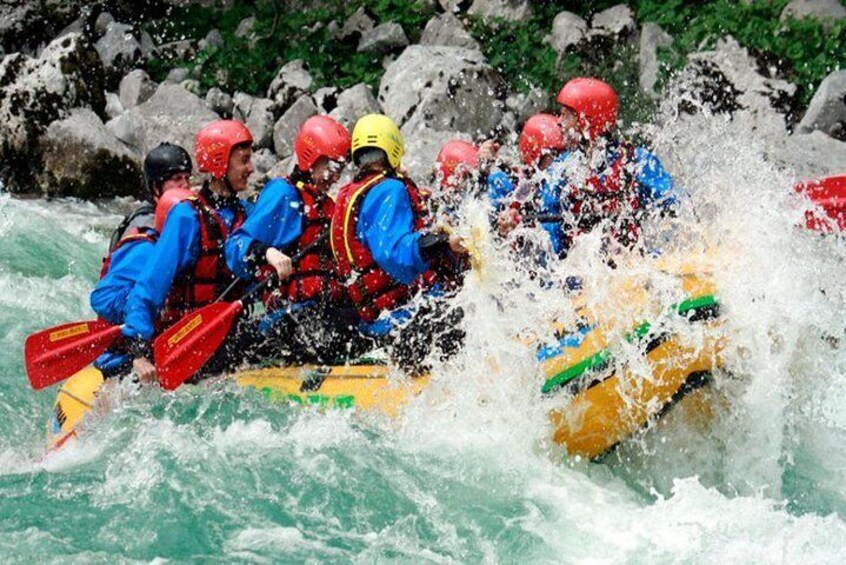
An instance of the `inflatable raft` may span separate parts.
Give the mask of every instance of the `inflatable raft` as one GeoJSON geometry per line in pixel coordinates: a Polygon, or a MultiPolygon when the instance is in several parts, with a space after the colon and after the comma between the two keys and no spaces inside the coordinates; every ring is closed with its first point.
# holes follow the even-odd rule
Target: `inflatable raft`
{"type": "MultiPolygon", "coordinates": [[[[720,367],[723,343],[719,329],[719,305],[708,276],[688,265],[671,269],[686,299],[671,305],[661,305],[649,294],[649,283],[630,278],[603,293],[615,298],[603,308],[590,307],[589,291],[579,296],[578,321],[572,328],[558,323],[553,344],[537,348],[541,393],[555,406],[550,410],[551,437],[571,454],[596,459],[649,423],[693,391],[707,384],[712,372],[720,367]]],[[[316,405],[330,409],[352,409],[380,412],[390,417],[398,416],[404,405],[425,389],[430,377],[402,378],[390,374],[387,365],[368,365],[275,367],[244,371],[234,377],[239,386],[255,388],[274,401],[295,405],[316,405]]],[[[47,427],[50,445],[59,446],[77,433],[77,427],[94,404],[104,377],[90,366],[67,380],[60,389],[47,427]]]]}

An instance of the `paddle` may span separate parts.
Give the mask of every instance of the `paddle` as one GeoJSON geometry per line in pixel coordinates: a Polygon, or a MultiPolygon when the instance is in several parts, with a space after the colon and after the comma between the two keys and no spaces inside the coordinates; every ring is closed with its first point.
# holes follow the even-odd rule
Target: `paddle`
{"type": "Polygon", "coordinates": [[[102,320],[67,323],[46,329],[30,335],[25,341],[24,356],[27,375],[34,390],[39,390],[60,382],[93,362],[120,335],[121,326],[112,325],[102,320]]]}
{"type": "MultiPolygon", "coordinates": [[[[233,324],[249,300],[277,280],[277,276],[273,274],[252,289],[239,300],[231,303],[216,302],[188,314],[155,339],[153,347],[157,373],[161,386],[167,390],[174,390],[195,374],[214,354],[228,335],[233,324]]],[[[291,257],[293,264],[328,239],[329,233],[325,231],[321,236],[291,257]]]]}

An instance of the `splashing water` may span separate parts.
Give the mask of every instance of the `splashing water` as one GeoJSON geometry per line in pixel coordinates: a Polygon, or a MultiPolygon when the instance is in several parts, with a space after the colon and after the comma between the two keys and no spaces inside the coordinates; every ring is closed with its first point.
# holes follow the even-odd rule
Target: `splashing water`
{"type": "MultiPolygon", "coordinates": [[[[676,410],[596,464],[570,459],[549,441],[548,411],[560,402],[542,398],[535,355],[514,335],[541,335],[553,319],[571,323],[577,314],[559,282],[570,275],[582,277],[591,291],[585,302],[625,315],[626,304],[612,291],[627,279],[645,280],[664,307],[683,297],[676,281],[646,260],[612,271],[601,258],[599,238],[588,236],[544,277],[530,278],[487,230],[488,209],[478,202],[466,202],[458,230],[477,246],[483,259],[457,298],[466,313],[467,345],[455,359],[435,365],[433,383],[396,421],[271,404],[261,394],[219,381],[165,395],[120,382],[109,393],[114,411],[92,420],[82,441],[44,459],[43,425],[53,397],[27,389],[20,352],[25,335],[48,325],[91,316],[86,303],[115,213],[76,201],[19,201],[0,194],[0,418],[0,553],[6,561],[127,561],[156,559],[270,562],[279,560],[461,562],[491,561],[594,562],[839,562],[846,559],[846,355],[843,348],[846,295],[842,281],[846,244],[841,237],[822,237],[796,228],[807,205],[790,190],[795,179],[763,160],[761,144],[742,125],[700,115],[648,130],[657,152],[688,195],[670,228],[651,234],[667,254],[705,262],[712,271],[724,310],[725,366],[707,393],[712,409],[701,419],[676,410]]],[[[635,351],[619,350],[639,371],[635,351]]]]}

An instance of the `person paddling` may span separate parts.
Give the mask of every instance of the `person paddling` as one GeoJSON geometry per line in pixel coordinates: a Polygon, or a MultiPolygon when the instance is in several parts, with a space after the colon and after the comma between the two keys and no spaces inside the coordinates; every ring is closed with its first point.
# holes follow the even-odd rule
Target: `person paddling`
{"type": "Polygon", "coordinates": [[[413,181],[399,173],[404,149],[403,137],[396,124],[385,115],[369,114],[358,120],[352,133],[352,158],[357,170],[354,180],[339,191],[331,223],[331,239],[332,251],[352,302],[361,319],[359,328],[362,333],[389,347],[393,359],[403,369],[416,375],[426,369],[422,362],[434,346],[444,355],[452,354],[462,342],[463,333],[459,327],[461,313],[437,298],[438,277],[433,268],[443,258],[467,253],[458,237],[432,231],[429,214],[413,181]],[[426,295],[423,305],[415,308],[410,305],[411,299],[421,291],[426,295]]]}
{"type": "MultiPolygon", "coordinates": [[[[199,171],[211,175],[196,196],[175,206],[171,211],[148,263],[127,299],[125,324],[122,331],[133,357],[133,370],[142,382],[153,382],[156,378],[156,371],[151,359],[150,342],[157,330],[170,325],[192,310],[214,302],[235,279],[224,258],[224,243],[227,237],[246,220],[249,205],[236,196],[248,188],[248,179],[252,171],[252,135],[245,125],[235,120],[218,120],[203,128],[196,136],[195,157],[199,171]]],[[[235,288],[226,299],[238,299],[241,289],[235,288]]]]}
{"type": "MultiPolygon", "coordinates": [[[[114,324],[124,323],[126,300],[151,255],[168,211],[175,203],[191,196],[190,187],[190,178],[192,167],[190,156],[182,147],[168,143],[162,143],[147,154],[144,163],[144,173],[148,199],[122,221],[111,237],[108,252],[104,258],[99,281],[90,295],[90,305],[100,318],[114,324]]],[[[94,364],[107,378],[128,373],[131,363],[130,355],[117,344],[98,358],[94,364]]]]}
{"type": "MultiPolygon", "coordinates": [[[[645,148],[635,146],[623,138],[617,127],[618,98],[612,87],[603,81],[592,78],[576,78],[565,84],[556,98],[561,106],[559,117],[561,132],[555,133],[557,146],[554,158],[537,163],[541,175],[537,182],[539,188],[535,200],[535,213],[549,221],[542,224],[550,236],[556,255],[566,257],[576,237],[601,225],[605,235],[606,247],[631,248],[639,241],[643,223],[647,218],[656,214],[671,212],[677,204],[673,181],[657,157],[645,148]]],[[[500,217],[500,224],[507,232],[519,219],[519,215],[509,211],[507,217],[500,217]]]]}
{"type": "Polygon", "coordinates": [[[327,192],[337,181],[349,158],[351,139],[348,130],[330,116],[314,116],[302,123],[294,143],[296,166],[288,177],[271,179],[262,191],[250,216],[226,242],[226,256],[229,268],[246,282],[267,276],[271,269],[281,282],[263,298],[269,314],[261,320],[259,328],[266,341],[259,353],[298,363],[314,362],[327,363],[348,352],[346,346],[354,334],[349,330],[351,319],[346,292],[336,272],[327,233],[336,202],[327,192]],[[290,257],[304,253],[294,265],[290,257]]]}

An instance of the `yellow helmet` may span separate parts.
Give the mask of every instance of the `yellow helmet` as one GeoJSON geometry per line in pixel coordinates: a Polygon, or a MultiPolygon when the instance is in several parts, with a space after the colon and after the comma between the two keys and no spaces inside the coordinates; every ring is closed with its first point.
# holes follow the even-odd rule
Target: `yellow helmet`
{"type": "Polygon", "coordinates": [[[358,149],[374,147],[381,149],[386,153],[390,166],[395,169],[399,167],[404,151],[404,139],[397,125],[387,116],[380,114],[370,114],[364,116],[357,121],[352,132],[352,142],[351,146],[353,157],[358,149]]]}

